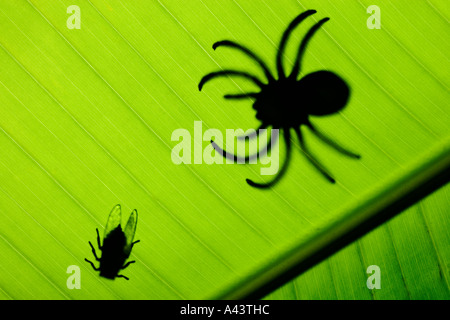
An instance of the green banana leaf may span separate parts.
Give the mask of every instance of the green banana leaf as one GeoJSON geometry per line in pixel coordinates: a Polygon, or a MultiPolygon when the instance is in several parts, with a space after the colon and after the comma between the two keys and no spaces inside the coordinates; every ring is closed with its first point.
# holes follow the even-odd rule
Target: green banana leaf
{"type": "Polygon", "coordinates": [[[450,239],[446,221],[450,204],[450,185],[447,186],[410,208],[394,219],[378,228],[330,258],[321,263],[264,298],[273,300],[312,299],[326,300],[331,299],[421,299],[449,299],[448,287],[449,275],[448,255],[450,239]],[[369,290],[366,283],[372,273],[366,269],[374,264],[379,267],[379,287],[369,290]]]}
{"type": "MultiPolygon", "coordinates": [[[[0,2],[0,147],[0,219],[0,299],[201,299],[261,296],[338,249],[343,238],[349,242],[446,183],[449,178],[450,149],[449,60],[449,6],[447,1],[379,1],[381,29],[371,29],[367,26],[369,1],[328,1],[156,0],[148,1],[88,0],[82,1],[6,0],[0,2]],[[263,77],[263,72],[247,55],[229,48],[212,49],[213,42],[228,39],[246,46],[265,60],[272,72],[276,72],[275,57],[284,30],[295,17],[310,8],[318,11],[293,32],[284,54],[284,68],[292,68],[300,42],[309,28],[322,18],[331,18],[310,40],[302,62],[302,75],[319,70],[332,70],[347,82],[352,91],[346,109],[327,117],[311,117],[311,122],[335,142],[361,155],[361,160],[352,159],[331,149],[308,130],[303,130],[306,144],[337,181],[333,184],[323,177],[302,152],[299,141],[292,136],[292,155],[286,174],[271,189],[263,190],[247,185],[246,178],[256,181],[271,180],[259,173],[264,164],[174,164],[171,150],[178,144],[171,136],[179,128],[194,134],[194,123],[202,120],[202,128],[219,130],[256,128],[259,124],[250,101],[224,101],[223,94],[255,90],[248,80],[231,77],[213,80],[200,93],[197,86],[204,75],[223,69],[244,70],[263,77]],[[96,244],[96,227],[102,235],[110,211],[120,203],[124,222],[135,208],[139,212],[135,240],[142,240],[133,247],[130,258],[137,262],[120,272],[131,279],[104,279],[84,259],[94,260],[88,241],[96,244]],[[80,267],[79,289],[69,287],[70,266],[80,267]],[[67,9],[74,4],[80,8],[80,29],[70,27],[75,12],[67,9]]],[[[424,210],[420,215],[405,214],[381,228],[305,274],[314,274],[317,280],[306,283],[304,297],[345,298],[387,297],[392,298],[448,298],[449,216],[448,188],[436,198],[409,210],[424,210]],[[371,291],[366,287],[366,267],[375,264],[382,268],[382,289],[371,291]],[[423,259],[432,274],[414,275],[414,259],[423,259]],[[316,292],[334,280],[335,295],[316,292]],[[435,293],[412,294],[428,286],[438,283],[435,293]],[[433,260],[415,253],[433,251],[433,260]],[[343,278],[328,271],[343,268],[343,278]],[[386,284],[390,278],[397,280],[391,287],[386,284]],[[414,241],[400,240],[418,234],[414,241]]],[[[192,141],[192,146],[204,150],[211,144],[207,141],[192,141]]],[[[284,158],[285,144],[280,140],[280,162],[284,158]]]]}

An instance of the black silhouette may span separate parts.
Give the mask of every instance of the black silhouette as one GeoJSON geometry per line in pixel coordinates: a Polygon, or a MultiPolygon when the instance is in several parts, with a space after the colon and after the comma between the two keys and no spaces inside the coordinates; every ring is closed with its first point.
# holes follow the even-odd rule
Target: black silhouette
{"type": "Polygon", "coordinates": [[[124,269],[136,261],[130,261],[124,264],[128,258],[134,245],[141,240],[133,241],[137,223],[137,211],[135,210],[131,213],[124,231],[122,231],[121,224],[121,209],[120,205],[116,205],[112,210],[108,218],[103,239],[103,245],[101,245],[98,227],[96,230],[98,247],[102,252],[102,256],[98,258],[94,247],[90,241],[89,242],[95,259],[100,262],[99,268],[96,268],[94,264],[86,258],[85,260],[92,266],[95,271],[100,271],[100,276],[110,279],[118,277],[128,280],[130,279],[123,275],[118,275],[119,271],[124,269]]]}
{"type": "MultiPolygon", "coordinates": [[[[316,129],[309,120],[309,116],[321,116],[333,114],[344,108],[349,98],[350,90],[347,84],[337,75],[329,71],[319,71],[311,73],[298,80],[296,80],[301,70],[301,62],[308,43],[315,33],[330,18],[324,18],[311,27],[302,40],[291,72],[287,77],[284,71],[282,59],[286,44],[291,33],[304,19],[317,12],[313,10],[309,10],[302,13],[294,19],[283,33],[276,57],[276,64],[278,79],[273,76],[265,63],[250,50],[237,43],[227,40],[216,42],[213,46],[214,51],[217,47],[228,47],[239,50],[254,60],[262,69],[267,79],[267,84],[263,83],[258,77],[244,71],[230,70],[224,70],[210,73],[203,77],[199,84],[200,92],[206,82],[218,77],[229,76],[239,76],[250,80],[260,88],[260,92],[252,92],[240,94],[228,94],[223,97],[227,99],[254,99],[253,107],[256,111],[256,118],[262,122],[255,135],[239,137],[241,140],[246,138],[251,139],[258,137],[260,129],[272,128],[282,130],[284,140],[286,144],[286,158],[276,177],[271,181],[263,184],[247,179],[247,183],[254,187],[263,188],[269,187],[276,183],[285,172],[289,161],[291,152],[290,129],[294,130],[299,140],[301,149],[306,155],[308,159],[332,184],[335,180],[311,153],[306,146],[301,131],[301,126],[305,125],[320,139],[334,149],[350,157],[359,159],[360,156],[345,149],[334,142],[316,129]]],[[[212,141],[213,147],[225,157],[231,158],[246,163],[251,159],[259,157],[270,150],[271,143],[255,154],[244,157],[229,154],[212,141]]]]}

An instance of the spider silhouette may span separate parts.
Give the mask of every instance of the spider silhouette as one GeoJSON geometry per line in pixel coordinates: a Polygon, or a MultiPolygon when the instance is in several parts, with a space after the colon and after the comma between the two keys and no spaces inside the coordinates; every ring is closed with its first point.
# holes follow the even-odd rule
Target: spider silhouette
{"type": "MultiPolygon", "coordinates": [[[[291,155],[291,129],[293,129],[299,141],[301,149],[315,168],[332,184],[336,181],[311,153],[305,143],[301,131],[302,125],[306,126],[321,140],[339,152],[352,158],[359,159],[360,156],[342,147],[315,128],[309,120],[309,116],[323,116],[335,113],[343,109],[347,103],[350,92],[348,85],[338,76],[332,72],[323,70],[307,74],[298,80],[301,69],[301,64],[307,45],[316,32],[330,18],[324,18],[311,27],[301,41],[291,74],[286,75],[283,66],[283,54],[289,37],[294,29],[306,18],[316,13],[316,10],[308,10],[297,16],[289,25],[283,33],[276,57],[276,67],[278,75],[278,80],[273,76],[265,62],[249,49],[235,42],[228,40],[220,41],[213,44],[213,49],[220,47],[228,47],[241,51],[257,63],[262,69],[267,79],[267,83],[263,83],[258,77],[247,72],[229,69],[210,73],[203,77],[198,85],[200,92],[206,82],[218,77],[229,76],[236,76],[248,79],[260,88],[260,92],[250,92],[239,94],[228,94],[223,97],[227,99],[254,99],[253,107],[256,111],[256,118],[262,122],[255,134],[247,136],[239,136],[239,140],[258,138],[260,130],[270,127],[281,131],[287,148],[285,159],[278,173],[271,181],[264,183],[258,183],[248,179],[246,180],[249,185],[260,188],[267,188],[275,184],[285,172],[291,155]]],[[[246,163],[251,159],[257,158],[270,151],[271,141],[255,154],[241,157],[229,153],[220,147],[212,141],[213,146],[222,156],[246,163]]],[[[279,137],[274,135],[271,139],[279,137]]]]}

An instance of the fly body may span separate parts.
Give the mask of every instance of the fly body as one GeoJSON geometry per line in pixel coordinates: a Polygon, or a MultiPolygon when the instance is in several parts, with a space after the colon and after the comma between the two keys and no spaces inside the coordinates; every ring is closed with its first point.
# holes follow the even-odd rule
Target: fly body
{"type": "Polygon", "coordinates": [[[85,259],[96,271],[100,271],[100,276],[110,279],[115,279],[117,276],[129,280],[129,278],[118,273],[136,261],[130,261],[125,263],[129,256],[134,245],[141,240],[133,241],[137,223],[137,210],[134,210],[131,214],[125,227],[122,231],[121,220],[121,207],[118,203],[112,210],[108,218],[105,229],[103,240],[103,244],[101,244],[100,237],[98,229],[96,229],[97,235],[97,241],[98,247],[102,253],[100,259],[97,255],[94,247],[90,241],[89,241],[94,257],[100,264],[98,268],[90,260],[85,259]]]}

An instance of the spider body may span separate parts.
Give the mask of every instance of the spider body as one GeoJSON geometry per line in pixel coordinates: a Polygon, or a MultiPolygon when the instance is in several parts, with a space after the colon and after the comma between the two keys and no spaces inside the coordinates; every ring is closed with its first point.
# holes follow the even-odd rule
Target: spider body
{"type": "Polygon", "coordinates": [[[314,115],[318,116],[331,114],[337,112],[346,106],[349,95],[349,89],[345,82],[333,73],[326,71],[318,71],[307,75],[299,80],[288,78],[275,81],[264,86],[259,93],[255,94],[255,101],[252,108],[256,110],[256,118],[263,123],[270,123],[273,127],[287,129],[296,127],[309,123],[309,115],[314,115]]]}
{"type": "MultiPolygon", "coordinates": [[[[256,112],[256,118],[261,121],[260,129],[271,127],[282,131],[286,147],[286,159],[277,175],[273,180],[266,183],[255,183],[247,178],[247,182],[254,187],[266,188],[271,186],[277,182],[286,170],[291,152],[291,130],[293,130],[299,141],[301,149],[309,160],[330,182],[335,183],[334,179],[311,153],[305,144],[301,130],[301,126],[306,126],[321,140],[336,150],[352,158],[359,159],[359,155],[345,149],[316,129],[310,121],[309,116],[324,116],[333,114],[343,109],[347,104],[350,94],[350,89],[344,80],[332,72],[323,70],[310,73],[298,79],[301,69],[301,61],[308,43],[315,33],[330,18],[325,18],[319,21],[312,27],[308,31],[300,44],[294,65],[290,74],[286,75],[283,66],[283,57],[285,46],[292,31],[306,18],[317,11],[309,10],[302,13],[295,18],[284,32],[278,49],[276,59],[277,77],[274,77],[264,61],[249,49],[239,44],[229,40],[216,42],[213,46],[214,50],[220,46],[233,48],[242,52],[259,64],[268,81],[263,82],[257,77],[245,71],[231,70],[224,70],[210,73],[203,77],[199,84],[199,90],[201,91],[205,83],[217,77],[228,76],[236,76],[245,78],[251,81],[260,88],[260,92],[251,92],[240,94],[228,94],[223,97],[229,99],[245,99],[249,98],[254,100],[253,108],[256,112]]],[[[215,149],[219,151],[224,157],[231,157],[236,160],[247,161],[262,154],[261,150],[254,155],[247,156],[243,158],[235,155],[231,155],[211,141],[215,149]]],[[[258,134],[239,138],[256,138],[258,134]]],[[[270,147],[269,142],[263,151],[268,152],[270,147]]]]}
{"type": "Polygon", "coordinates": [[[86,262],[90,263],[95,271],[100,271],[100,276],[110,279],[115,279],[117,276],[129,280],[129,278],[123,275],[119,275],[119,272],[127,267],[136,261],[130,261],[125,264],[125,262],[130,255],[132,247],[140,240],[133,242],[137,221],[137,211],[135,210],[131,213],[124,231],[121,226],[121,209],[120,205],[116,205],[112,210],[109,216],[105,229],[103,244],[100,241],[100,237],[98,229],[96,229],[97,235],[97,244],[102,253],[100,259],[97,255],[94,247],[90,241],[89,242],[95,259],[101,263],[98,269],[90,260],[85,259],[86,262]]]}

